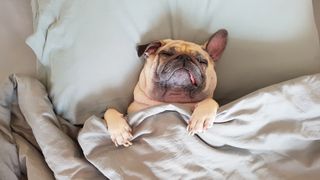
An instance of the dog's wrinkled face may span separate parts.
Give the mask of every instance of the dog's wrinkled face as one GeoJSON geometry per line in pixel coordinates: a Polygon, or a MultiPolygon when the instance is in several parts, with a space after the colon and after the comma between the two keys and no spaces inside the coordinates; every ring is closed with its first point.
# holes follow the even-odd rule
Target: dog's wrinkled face
{"type": "Polygon", "coordinates": [[[138,56],[142,55],[146,61],[139,80],[138,85],[145,95],[152,100],[164,102],[187,103],[197,102],[213,95],[217,80],[214,68],[214,61],[218,60],[224,50],[227,40],[227,30],[219,30],[202,46],[189,42],[178,40],[174,40],[168,39],[159,41],[155,41],[143,46],[138,46],[138,56]]]}

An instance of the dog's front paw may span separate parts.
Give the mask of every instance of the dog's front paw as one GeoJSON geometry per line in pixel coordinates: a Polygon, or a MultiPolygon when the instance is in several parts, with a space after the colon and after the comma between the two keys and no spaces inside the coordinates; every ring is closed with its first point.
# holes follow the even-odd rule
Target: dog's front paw
{"type": "Polygon", "coordinates": [[[129,141],[132,139],[132,133],[131,135],[132,130],[128,124],[126,119],[124,118],[122,114],[117,111],[113,110],[108,111],[106,112],[104,117],[106,121],[107,125],[108,131],[113,142],[117,147],[121,145],[127,147],[133,144],[129,141]]]}
{"type": "Polygon", "coordinates": [[[216,116],[217,108],[218,110],[218,105],[214,100],[210,99],[206,99],[198,104],[197,105],[194,110],[192,114],[191,118],[187,127],[187,131],[189,132],[189,135],[193,135],[197,133],[205,132],[207,129],[211,128],[214,122],[216,116]]]}
{"type": "Polygon", "coordinates": [[[193,135],[197,133],[205,132],[207,129],[211,128],[214,122],[215,118],[215,116],[199,115],[192,115],[192,116],[187,127],[187,131],[189,132],[189,135],[193,135]]]}
{"type": "Polygon", "coordinates": [[[119,119],[115,120],[118,122],[114,123],[110,123],[110,121],[106,124],[108,124],[108,130],[110,134],[112,140],[116,147],[117,146],[122,145],[126,147],[127,147],[133,144],[129,141],[132,139],[132,135],[131,133],[132,131],[130,127],[124,118],[119,119]]]}

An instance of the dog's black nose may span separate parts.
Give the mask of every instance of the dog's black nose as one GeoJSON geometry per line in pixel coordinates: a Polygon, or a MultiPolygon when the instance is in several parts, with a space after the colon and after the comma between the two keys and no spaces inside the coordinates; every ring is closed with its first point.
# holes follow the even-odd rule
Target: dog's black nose
{"type": "Polygon", "coordinates": [[[193,59],[188,55],[186,54],[182,54],[178,56],[177,55],[177,59],[184,61],[184,63],[193,59]]]}

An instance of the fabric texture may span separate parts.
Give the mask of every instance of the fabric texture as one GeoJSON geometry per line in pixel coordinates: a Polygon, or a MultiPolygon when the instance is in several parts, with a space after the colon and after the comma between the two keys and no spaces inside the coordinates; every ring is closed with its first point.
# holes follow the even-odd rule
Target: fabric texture
{"type": "Polygon", "coordinates": [[[54,113],[53,107],[44,86],[37,80],[26,76],[14,75],[0,86],[0,179],[46,179],[124,179],[128,178],[135,179],[220,179],[306,179],[315,180],[319,178],[320,158],[320,74],[309,75],[305,76],[265,88],[239,99],[220,108],[214,127],[205,133],[193,136],[188,136],[186,130],[186,122],[190,116],[190,110],[182,106],[171,104],[154,107],[129,115],[129,121],[133,129],[134,140],[132,146],[128,148],[116,148],[111,142],[104,121],[97,116],[93,116],[88,119],[83,127],[73,125],[54,113]]]}
{"type": "Polygon", "coordinates": [[[2,0],[0,3],[0,82],[6,79],[10,74],[14,73],[22,73],[30,75],[36,75],[36,58],[32,50],[25,42],[25,39],[33,33],[32,24],[32,14],[30,6],[30,0],[2,0]]]}
{"type": "Polygon", "coordinates": [[[13,75],[8,80],[4,82],[0,88],[0,141],[1,145],[0,152],[0,179],[7,179],[14,180],[23,179],[36,180],[40,177],[45,180],[50,179],[106,179],[83,157],[81,149],[76,140],[79,127],[71,125],[66,121],[55,115],[50,101],[44,86],[37,80],[29,77],[13,75]]]}
{"type": "Polygon", "coordinates": [[[170,178],[175,179],[295,179],[319,179],[320,159],[320,74],[315,76],[305,77],[263,89],[225,106],[220,109],[214,126],[206,132],[190,137],[186,131],[187,123],[190,117],[190,111],[174,105],[165,105],[151,108],[129,116],[129,122],[133,129],[133,146],[126,148],[119,148],[115,147],[106,129],[105,124],[102,119],[92,118],[86,122],[78,138],[80,144],[88,160],[98,168],[103,174],[111,179],[166,179],[170,178]]]}
{"type": "Polygon", "coordinates": [[[35,20],[35,32],[27,41],[39,60],[39,70],[47,74],[44,78],[56,111],[74,124],[82,124],[92,113],[99,116],[110,106],[124,112],[132,99],[132,92],[138,77],[139,71],[143,64],[136,55],[135,48],[137,44],[147,43],[153,40],[167,38],[180,39],[203,44],[218,28],[226,28],[229,32],[229,41],[225,53],[216,66],[218,77],[218,86],[214,98],[223,104],[262,87],[278,82],[302,75],[319,72],[320,66],[318,36],[314,20],[312,0],[273,0],[262,2],[251,0],[240,1],[206,0],[200,2],[196,0],[170,0],[156,1],[142,0],[134,1],[126,0],[116,1],[94,0],[32,0],[35,20]],[[92,112],[86,107],[95,107],[92,112]]]}

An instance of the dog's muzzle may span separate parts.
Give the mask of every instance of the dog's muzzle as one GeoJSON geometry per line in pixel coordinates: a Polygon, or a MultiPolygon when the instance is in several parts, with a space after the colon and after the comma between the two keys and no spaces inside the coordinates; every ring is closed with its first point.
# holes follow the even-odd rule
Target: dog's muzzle
{"type": "Polygon", "coordinates": [[[201,69],[201,67],[194,58],[186,54],[180,54],[171,58],[166,64],[162,65],[162,68],[160,68],[160,72],[158,72],[160,79],[161,82],[166,84],[167,87],[172,87],[170,88],[179,87],[190,87],[196,88],[199,86],[203,83],[203,73],[201,69]]]}

